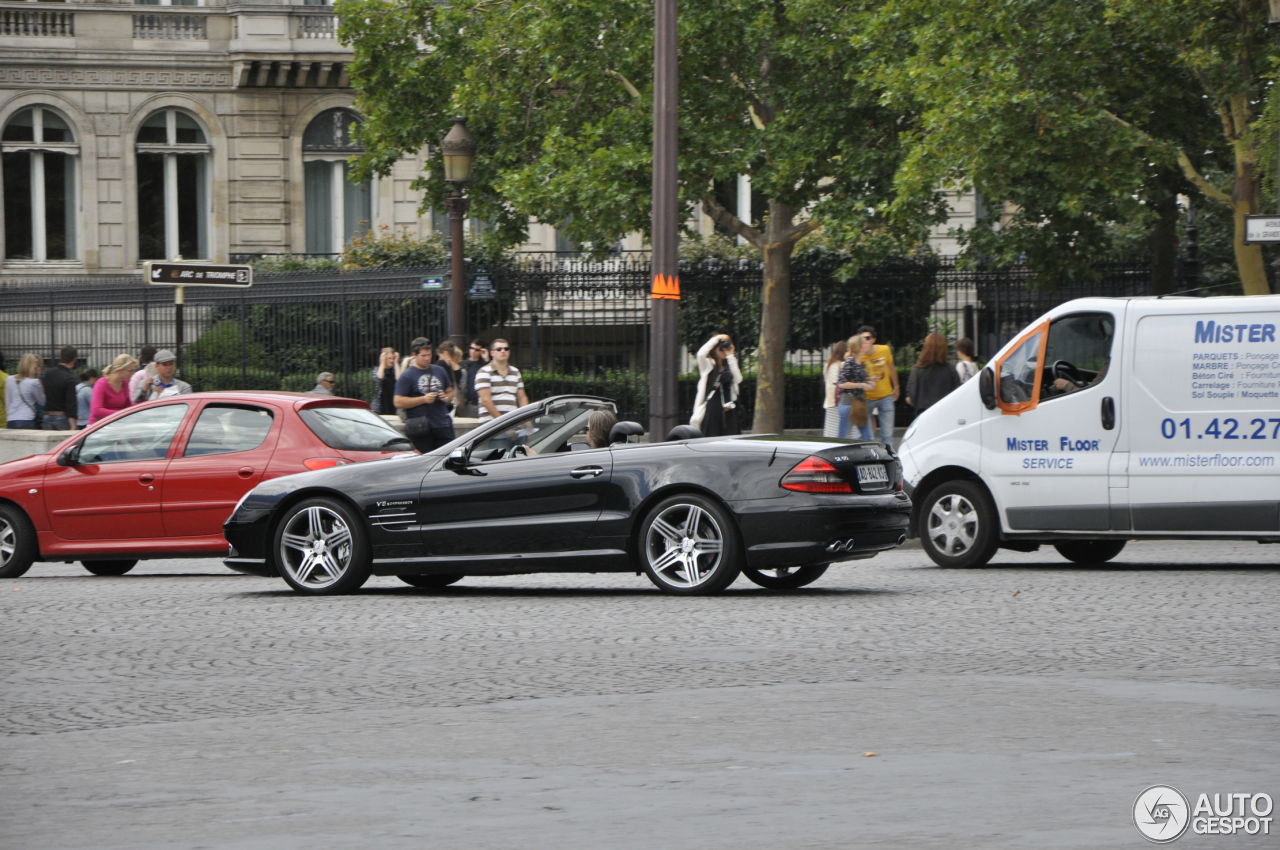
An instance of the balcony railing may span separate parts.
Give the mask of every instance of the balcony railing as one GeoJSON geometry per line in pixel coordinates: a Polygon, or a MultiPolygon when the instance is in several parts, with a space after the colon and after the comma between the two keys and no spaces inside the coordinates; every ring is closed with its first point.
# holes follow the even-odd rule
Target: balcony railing
{"type": "Polygon", "coordinates": [[[337,34],[337,18],[333,15],[304,15],[299,17],[298,34],[298,39],[335,39],[337,34]]]}
{"type": "Polygon", "coordinates": [[[206,18],[202,16],[181,14],[133,14],[133,39],[189,40],[207,40],[206,18]]]}
{"type": "Polygon", "coordinates": [[[0,36],[63,37],[74,37],[74,14],[70,12],[23,10],[2,10],[0,14],[0,36]]]}

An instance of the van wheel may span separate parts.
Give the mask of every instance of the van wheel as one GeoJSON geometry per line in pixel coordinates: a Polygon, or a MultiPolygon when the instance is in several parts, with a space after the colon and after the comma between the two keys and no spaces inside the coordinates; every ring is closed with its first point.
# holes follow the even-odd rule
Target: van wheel
{"type": "Polygon", "coordinates": [[[929,492],[922,505],[920,515],[920,532],[922,545],[929,557],[939,566],[953,568],[969,568],[983,566],[993,557],[999,547],[999,530],[996,510],[984,488],[972,481],[959,479],[942,483],[929,492]]]}
{"type": "Polygon", "coordinates": [[[1107,562],[1116,557],[1124,548],[1127,541],[1123,540],[1081,540],[1055,543],[1054,548],[1064,557],[1073,562],[1081,564],[1099,564],[1107,562]]]}

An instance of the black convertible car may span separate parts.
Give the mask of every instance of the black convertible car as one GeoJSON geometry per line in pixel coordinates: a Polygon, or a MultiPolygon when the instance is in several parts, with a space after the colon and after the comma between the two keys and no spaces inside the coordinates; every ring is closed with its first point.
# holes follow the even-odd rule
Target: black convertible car
{"type": "Polygon", "coordinates": [[[297,474],[262,483],[242,499],[223,528],[232,548],[225,563],[234,570],[261,576],[280,576],[299,593],[332,594],[355,591],[372,575],[394,575],[416,587],[444,587],[468,575],[503,575],[540,572],[644,572],[663,592],[702,596],[722,591],[742,573],[766,588],[798,588],[817,580],[832,562],[866,558],[903,542],[912,504],[902,491],[901,464],[885,444],[782,436],[701,437],[691,426],[678,426],[664,443],[630,442],[644,432],[636,422],[614,422],[615,404],[604,398],[559,395],[502,416],[432,453],[297,474]]]}

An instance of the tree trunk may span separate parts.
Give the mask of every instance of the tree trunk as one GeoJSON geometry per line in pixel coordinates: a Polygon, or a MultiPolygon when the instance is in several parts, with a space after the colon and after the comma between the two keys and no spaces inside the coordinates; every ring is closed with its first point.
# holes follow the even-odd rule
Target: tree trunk
{"type": "Polygon", "coordinates": [[[1235,177],[1232,195],[1234,230],[1233,248],[1245,295],[1258,295],[1271,294],[1263,257],[1261,245],[1244,245],[1245,215],[1258,213],[1257,186],[1253,172],[1255,152],[1250,145],[1247,149],[1241,142],[1235,145],[1235,177]]]}
{"type": "Polygon", "coordinates": [[[782,433],[785,422],[785,356],[790,324],[790,262],[795,242],[782,236],[792,224],[793,213],[790,208],[771,199],[769,203],[769,218],[766,226],[763,253],[763,279],[760,335],[757,356],[757,388],[752,431],[757,434],[782,433]]]}
{"type": "Polygon", "coordinates": [[[1176,191],[1166,187],[1166,183],[1162,180],[1158,185],[1159,194],[1152,198],[1151,206],[1157,217],[1148,238],[1148,246],[1152,264],[1150,284],[1150,295],[1170,294],[1176,290],[1176,270],[1178,247],[1177,232],[1178,208],[1176,191]]]}

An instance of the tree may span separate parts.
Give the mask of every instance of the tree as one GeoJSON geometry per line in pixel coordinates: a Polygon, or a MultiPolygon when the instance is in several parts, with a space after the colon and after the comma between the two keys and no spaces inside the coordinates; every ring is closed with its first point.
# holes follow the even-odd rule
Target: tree
{"type": "MultiPolygon", "coordinates": [[[[873,44],[904,20],[914,20],[908,50],[886,55],[876,78],[894,97],[915,100],[921,110],[920,130],[898,176],[900,192],[926,191],[942,181],[975,186],[983,195],[1013,204],[998,230],[983,227],[969,235],[970,250],[1002,259],[1024,256],[1050,279],[1087,276],[1087,261],[1108,251],[1112,223],[1138,223],[1149,229],[1157,292],[1171,287],[1178,193],[1199,194],[1231,209],[1236,221],[1236,263],[1247,293],[1269,292],[1260,248],[1243,245],[1243,215],[1257,211],[1257,136],[1254,104],[1265,92],[1264,72],[1271,49],[1262,31],[1267,3],[1255,0],[959,0],[939,6],[918,0],[888,0],[873,25],[851,36],[855,46],[873,44]],[[1235,177],[1228,189],[1203,176],[1224,170],[1235,177]]],[[[986,223],[993,224],[1002,210],[995,210],[986,223]]]]}
{"type": "MultiPolygon", "coordinates": [[[[480,145],[470,194],[474,214],[489,220],[508,243],[521,241],[528,217],[562,224],[566,235],[582,244],[607,245],[629,232],[649,230],[650,206],[653,17],[651,0],[563,0],[554,4],[519,0],[347,0],[338,6],[342,37],[355,47],[351,79],[360,92],[364,172],[385,172],[396,159],[444,136],[453,114],[464,114],[480,145]]],[[[838,36],[850,19],[865,16],[871,0],[841,3],[816,0],[723,0],[683,6],[680,16],[680,201],[686,221],[698,201],[713,218],[755,247],[764,261],[756,431],[781,431],[783,424],[783,367],[789,318],[790,259],[798,243],[821,226],[865,261],[924,236],[927,224],[942,214],[938,198],[926,192],[898,205],[894,221],[886,219],[909,116],[881,105],[879,93],[867,85],[867,57],[838,36]],[[768,213],[759,221],[743,221],[715,200],[712,181],[734,179],[750,174],[753,190],[768,198],[768,213]]],[[[441,204],[447,190],[437,167],[420,179],[430,204],[441,204]]]]}

